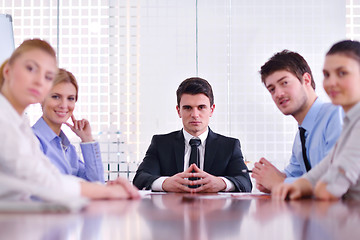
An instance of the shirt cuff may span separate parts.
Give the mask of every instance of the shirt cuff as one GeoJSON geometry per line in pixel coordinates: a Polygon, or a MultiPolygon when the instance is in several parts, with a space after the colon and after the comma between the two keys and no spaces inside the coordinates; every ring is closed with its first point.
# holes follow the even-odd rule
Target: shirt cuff
{"type": "Polygon", "coordinates": [[[75,197],[80,197],[81,195],[81,189],[80,182],[85,180],[71,175],[62,175],[63,182],[62,186],[64,191],[67,195],[75,197]]]}
{"type": "Polygon", "coordinates": [[[98,142],[87,142],[85,143],[80,143],[80,148],[81,146],[82,153],[84,157],[84,161],[86,161],[86,159],[91,159],[93,155],[95,157],[95,161],[99,160],[101,163],[101,153],[100,146],[98,142]]]}
{"type": "Polygon", "coordinates": [[[151,190],[154,191],[164,191],[162,187],[163,182],[169,177],[160,177],[154,181],[151,186],[151,190]]]}
{"type": "Polygon", "coordinates": [[[284,179],[284,183],[290,184],[294,182],[299,178],[297,177],[287,177],[284,179]]]}
{"type": "Polygon", "coordinates": [[[80,145],[93,144],[97,142],[98,141],[92,140],[94,141],[84,142],[80,142],[80,145]]]}
{"type": "Polygon", "coordinates": [[[352,182],[351,180],[353,180],[346,171],[342,168],[338,166],[339,167],[332,167],[330,170],[329,168],[328,172],[319,180],[327,184],[327,191],[331,193],[333,195],[337,197],[342,197],[347,191],[352,182]]]}
{"type": "Polygon", "coordinates": [[[219,177],[225,182],[226,186],[226,188],[222,191],[226,192],[230,192],[235,190],[235,186],[233,182],[232,182],[228,179],[224,177],[219,177]]]}

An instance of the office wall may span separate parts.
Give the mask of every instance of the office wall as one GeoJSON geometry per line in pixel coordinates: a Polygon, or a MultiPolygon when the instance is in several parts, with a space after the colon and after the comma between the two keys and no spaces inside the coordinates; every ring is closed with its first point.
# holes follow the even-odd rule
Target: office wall
{"type": "MultiPolygon", "coordinates": [[[[75,114],[90,119],[94,134],[101,142],[104,163],[109,178],[115,178],[119,173],[132,179],[136,166],[142,159],[153,135],[181,129],[181,121],[175,111],[176,100],[175,91],[180,82],[189,76],[198,76],[208,79],[214,88],[216,109],[209,125],[214,131],[240,139],[245,157],[249,162],[249,167],[263,155],[281,168],[285,165],[289,158],[297,124],[291,117],[284,117],[278,110],[260,81],[258,69],[272,54],[285,48],[299,52],[307,59],[313,71],[319,95],[323,97],[321,70],[325,52],[333,42],[345,38],[345,4],[343,0],[323,1],[294,1],[259,0],[255,1],[191,0],[134,0],[114,1],[95,0],[82,2],[46,0],[28,1],[0,0],[0,12],[11,14],[14,20],[15,46],[19,45],[25,38],[40,37],[46,39],[56,48],[60,66],[72,71],[78,79],[80,86],[80,95],[75,114]]],[[[31,106],[28,111],[31,122],[35,122],[41,114],[40,106],[31,106]]],[[[64,128],[74,142],[79,140],[64,128]]]]}
{"type": "Polygon", "coordinates": [[[141,1],[140,51],[141,61],[140,111],[142,116],[141,129],[141,150],[146,149],[153,134],[167,132],[181,127],[181,121],[177,116],[175,109],[176,100],[175,93],[178,84],[187,77],[196,75],[208,79],[214,88],[216,109],[210,123],[211,129],[240,139],[244,154],[250,166],[261,157],[265,156],[280,168],[284,167],[290,157],[292,144],[298,126],[293,117],[283,116],[272,101],[270,95],[262,84],[258,72],[262,64],[277,51],[288,49],[301,53],[307,60],[312,68],[319,95],[327,99],[322,88],[322,66],[325,53],[335,41],[345,38],[345,6],[343,1],[306,1],[278,1],[274,0],[252,1],[206,1],[198,0],[196,8],[195,1],[157,1],[158,5],[154,9],[151,1],[141,1]]]}

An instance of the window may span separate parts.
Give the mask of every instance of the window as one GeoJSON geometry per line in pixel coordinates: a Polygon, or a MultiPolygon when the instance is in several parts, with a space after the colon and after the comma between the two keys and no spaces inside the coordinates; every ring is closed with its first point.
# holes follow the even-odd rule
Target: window
{"type": "MultiPolygon", "coordinates": [[[[297,126],[293,118],[283,116],[277,109],[266,89],[262,85],[258,72],[259,68],[272,54],[285,48],[299,52],[306,58],[313,70],[319,96],[326,98],[321,82],[321,71],[324,55],[331,44],[345,37],[357,38],[360,31],[358,21],[360,10],[358,1],[332,1],[330,5],[327,1],[250,1],[192,0],[163,0],[153,1],[143,0],[125,1],[105,0],[79,1],[35,0],[31,1],[11,0],[1,0],[0,5],[2,13],[12,14],[13,18],[15,45],[19,45],[24,39],[38,37],[48,40],[57,50],[59,66],[73,72],[80,85],[79,98],[75,112],[76,118],[86,118],[90,121],[94,135],[101,143],[102,155],[107,179],[113,179],[119,175],[127,177],[131,180],[150,143],[151,136],[180,129],[182,125],[175,111],[176,99],[175,92],[181,81],[189,77],[198,75],[208,80],[214,88],[216,109],[209,125],[214,131],[240,139],[243,152],[250,166],[261,157],[265,156],[281,169],[288,163],[297,126]]],[[[28,114],[33,124],[41,115],[40,105],[28,108],[28,114]]],[[[79,139],[64,126],[64,131],[75,144],[79,139]]]]}

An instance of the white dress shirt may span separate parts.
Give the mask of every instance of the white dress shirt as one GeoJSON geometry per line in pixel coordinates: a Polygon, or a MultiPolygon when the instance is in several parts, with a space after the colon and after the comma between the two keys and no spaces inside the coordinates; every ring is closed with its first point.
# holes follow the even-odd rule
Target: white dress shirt
{"type": "MultiPolygon", "coordinates": [[[[24,114],[20,116],[4,96],[0,93],[0,138],[2,142],[0,145],[0,174],[4,176],[8,175],[25,181],[39,187],[43,188],[44,193],[49,189],[56,189],[59,196],[64,195],[71,197],[80,197],[80,183],[81,179],[67,175],[62,175],[59,171],[40,150],[39,142],[30,127],[28,120],[24,114]]],[[[28,199],[32,193],[25,190],[20,192],[17,188],[13,193],[10,185],[6,191],[0,191],[0,197],[12,195],[11,198],[22,199],[28,199]]]]}
{"type": "MultiPolygon", "coordinates": [[[[208,129],[203,133],[197,137],[192,136],[192,135],[183,129],[184,139],[185,143],[184,162],[184,171],[189,167],[189,163],[191,151],[191,147],[189,143],[189,142],[192,138],[196,138],[201,140],[201,143],[198,148],[199,150],[199,158],[200,156],[199,163],[200,164],[199,168],[203,170],[204,168],[204,160],[205,154],[206,138],[207,140],[209,130],[208,129]]],[[[153,182],[151,188],[154,191],[164,191],[162,187],[163,182],[169,177],[160,177],[153,182]]],[[[231,181],[224,177],[221,177],[225,183],[226,187],[224,191],[233,191],[235,188],[234,184],[231,181]]]]}

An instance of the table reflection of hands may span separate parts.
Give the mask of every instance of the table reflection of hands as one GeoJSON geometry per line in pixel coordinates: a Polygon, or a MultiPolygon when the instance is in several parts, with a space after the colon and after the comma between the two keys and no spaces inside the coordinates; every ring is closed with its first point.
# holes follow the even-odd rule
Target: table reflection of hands
{"type": "Polygon", "coordinates": [[[131,212],[136,211],[139,205],[140,201],[128,200],[103,200],[101,201],[91,201],[89,205],[87,206],[85,210],[87,215],[125,215],[130,213],[131,212]]]}
{"type": "Polygon", "coordinates": [[[201,214],[206,215],[214,211],[224,208],[226,204],[228,199],[223,198],[214,200],[215,199],[204,199],[199,196],[201,195],[176,195],[168,194],[166,195],[153,195],[152,197],[154,204],[161,204],[167,209],[178,215],[184,215],[185,213],[189,213],[192,219],[199,218],[201,214]],[[161,199],[154,200],[160,197],[161,199]]]}
{"type": "Polygon", "coordinates": [[[0,214],[0,233],[1,239],[67,239],[76,232],[78,232],[78,230],[81,226],[82,220],[81,216],[74,214],[49,214],[40,213],[30,214],[31,213],[23,214],[11,214],[0,214]]]}
{"type": "Polygon", "coordinates": [[[153,239],[160,239],[169,234],[177,239],[206,239],[205,235],[212,236],[214,240],[225,236],[235,235],[239,231],[243,216],[247,214],[250,206],[250,200],[241,200],[233,198],[230,196],[224,196],[216,194],[181,194],[177,193],[159,194],[151,194],[151,198],[142,200],[139,212],[145,221],[149,226],[153,235],[153,239]],[[162,230],[158,232],[160,225],[162,230]]]}
{"type": "Polygon", "coordinates": [[[255,202],[255,211],[253,214],[254,218],[258,221],[263,223],[268,221],[274,219],[274,216],[278,216],[282,214],[287,212],[288,210],[287,202],[285,201],[277,201],[270,199],[257,199],[255,202]]]}

